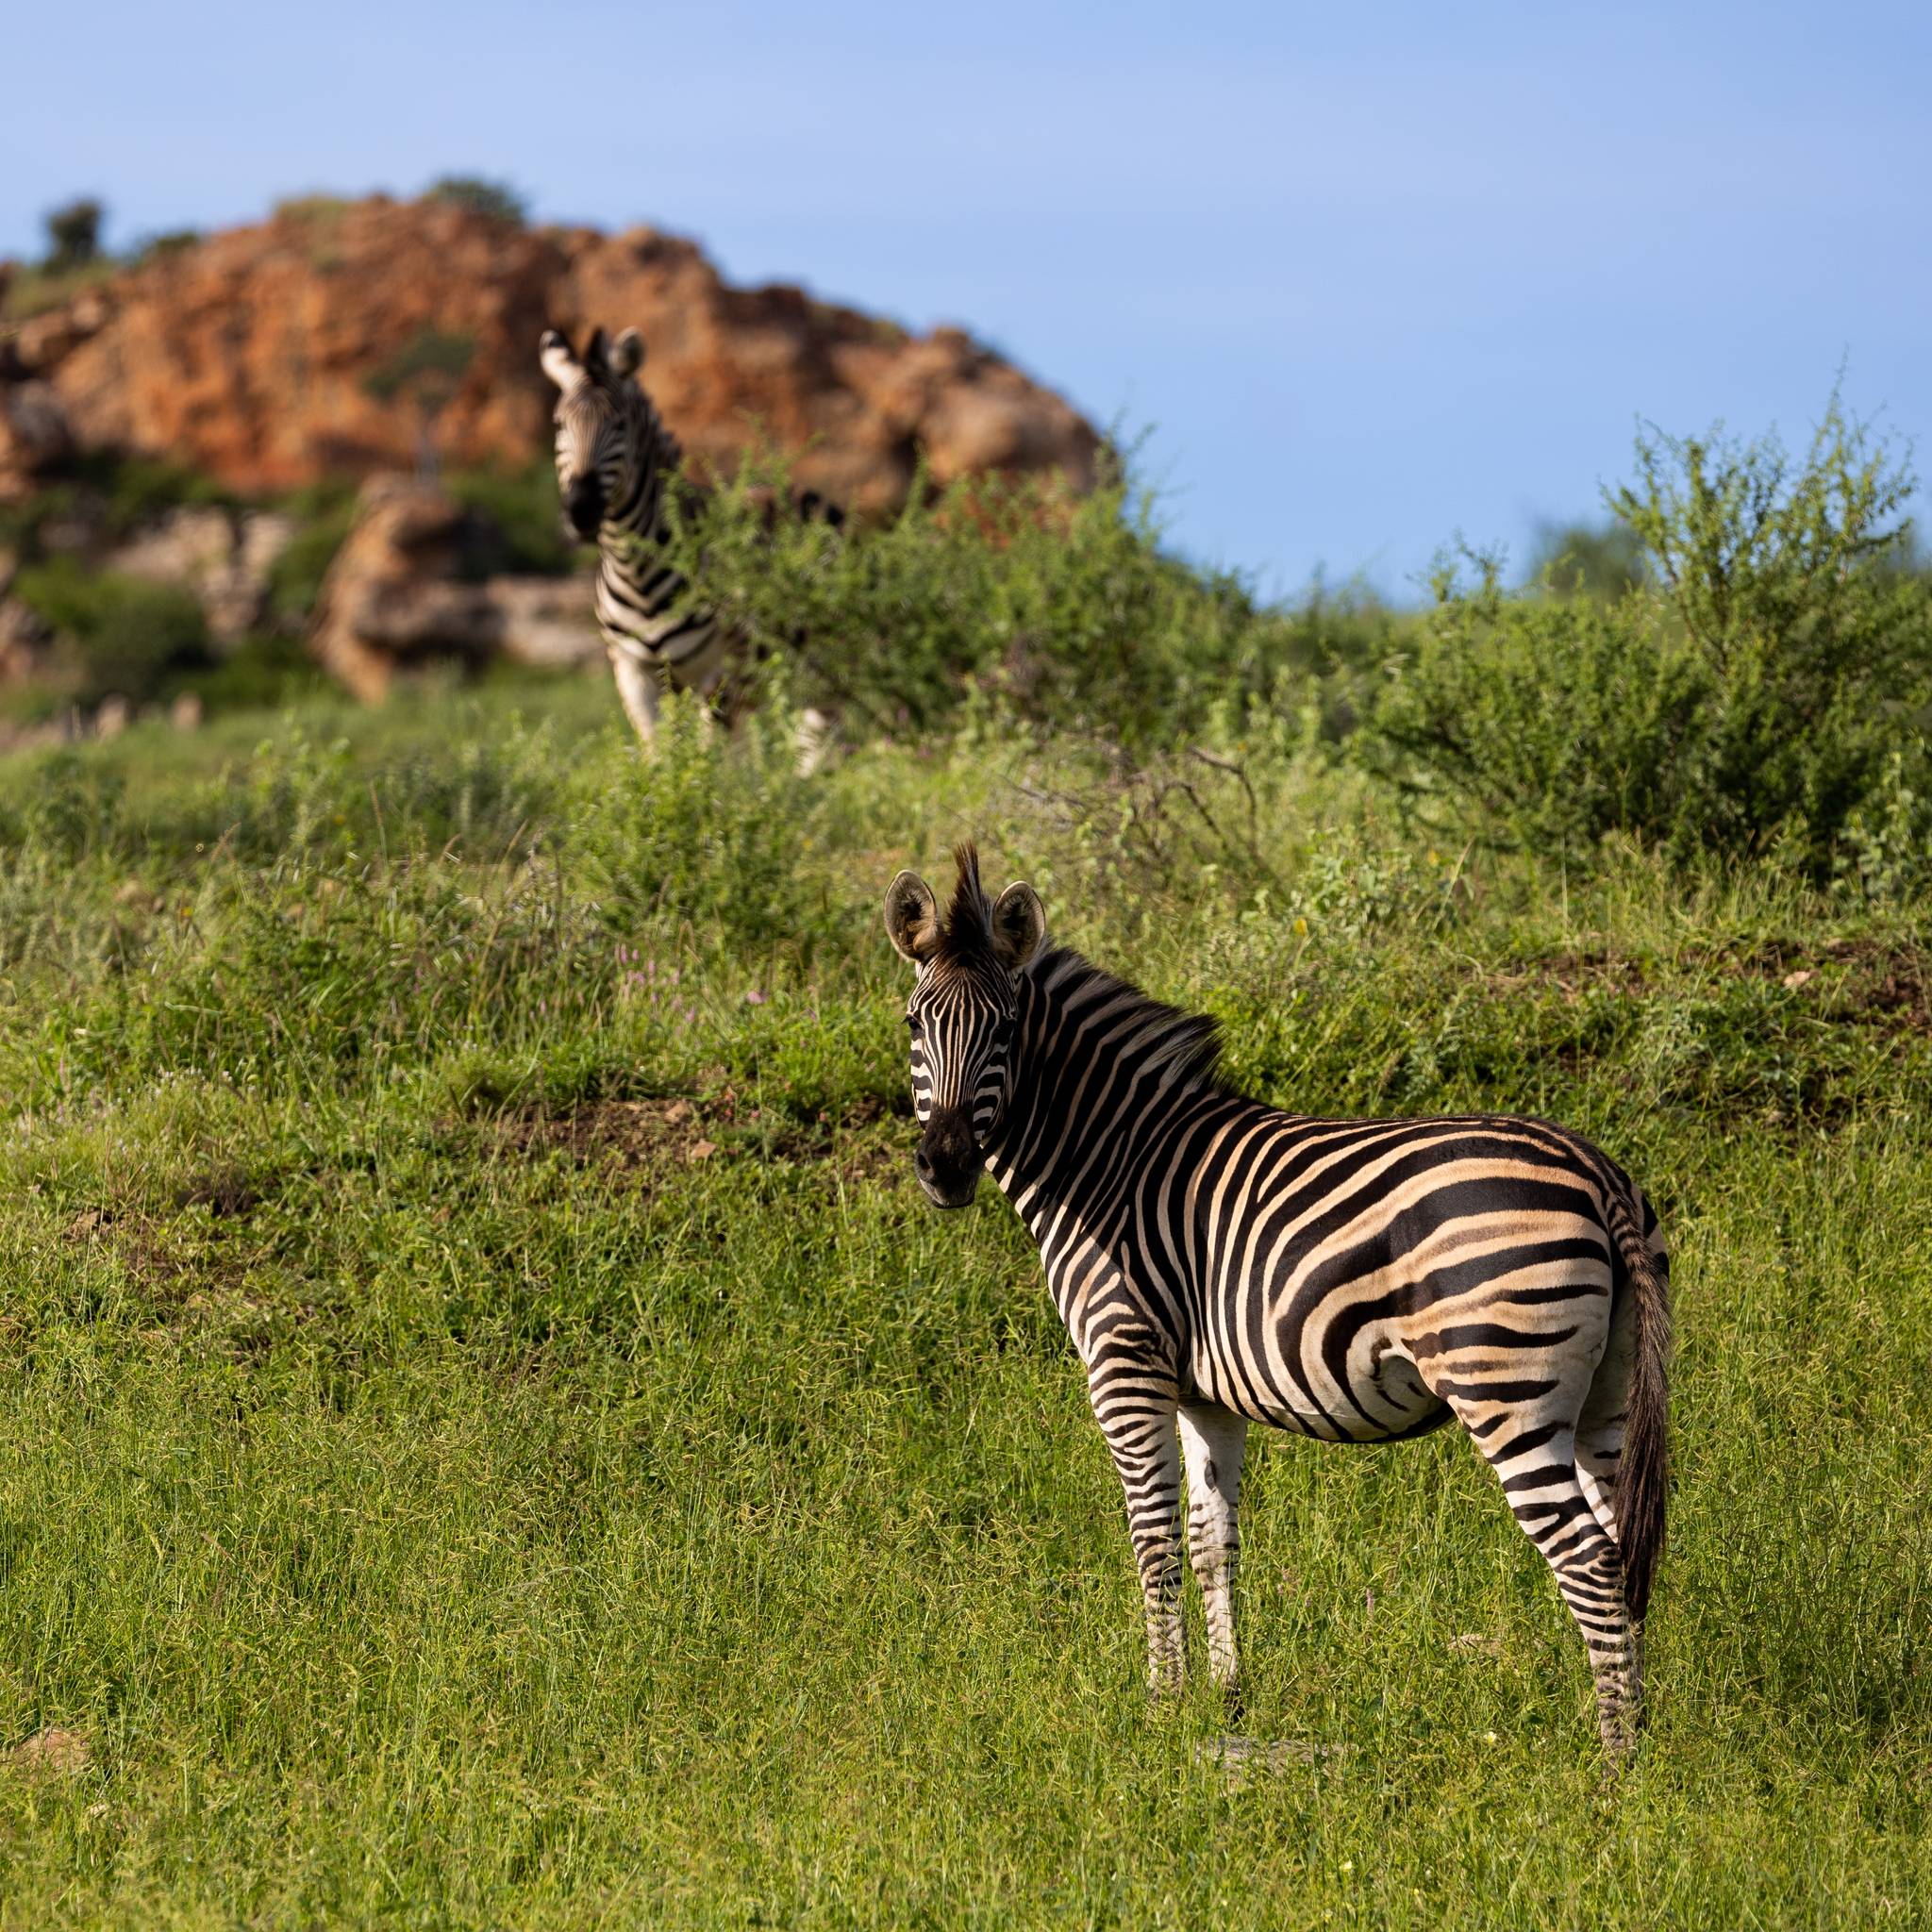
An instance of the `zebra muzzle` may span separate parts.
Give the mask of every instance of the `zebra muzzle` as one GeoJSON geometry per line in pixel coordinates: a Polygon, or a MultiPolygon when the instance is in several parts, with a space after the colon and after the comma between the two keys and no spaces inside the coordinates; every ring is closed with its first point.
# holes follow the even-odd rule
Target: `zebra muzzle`
{"type": "Polygon", "coordinates": [[[982,1168],[982,1156],[974,1136],[971,1117],[962,1108],[931,1114],[913,1156],[915,1172],[924,1192],[935,1205],[946,1208],[963,1208],[974,1199],[982,1168]]]}
{"type": "Polygon", "coordinates": [[[565,511],[571,525],[579,536],[591,539],[597,535],[604,513],[604,493],[600,480],[595,474],[586,474],[574,480],[565,495],[565,511]]]}

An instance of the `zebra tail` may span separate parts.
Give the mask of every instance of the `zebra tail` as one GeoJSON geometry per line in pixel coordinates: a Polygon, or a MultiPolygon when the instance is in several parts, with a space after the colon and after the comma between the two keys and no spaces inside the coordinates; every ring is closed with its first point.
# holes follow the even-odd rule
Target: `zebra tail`
{"type": "Polygon", "coordinates": [[[1667,1374],[1671,1324],[1667,1276],[1642,1232],[1641,1219],[1626,1212],[1616,1215],[1616,1236],[1635,1302],[1635,1357],[1626,1407],[1625,1432],[1614,1486],[1614,1507],[1619,1527],[1626,1606],[1634,1622],[1643,1620],[1665,1540],[1667,1491],[1667,1374]]]}

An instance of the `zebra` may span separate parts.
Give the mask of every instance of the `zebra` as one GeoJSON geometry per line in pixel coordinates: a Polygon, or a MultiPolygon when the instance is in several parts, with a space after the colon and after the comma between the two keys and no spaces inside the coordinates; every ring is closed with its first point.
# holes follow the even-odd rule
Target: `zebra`
{"type": "MultiPolygon", "coordinates": [[[[622,705],[642,745],[653,745],[664,681],[708,698],[716,714],[728,721],[739,699],[735,673],[742,657],[742,639],[713,610],[678,608],[687,581],[661,554],[670,535],[666,486],[679,472],[682,449],[636,377],[646,358],[641,332],[627,327],[610,343],[601,327],[592,330],[581,359],[562,331],[547,328],[540,340],[540,367],[558,391],[554,411],[556,470],[565,516],[576,536],[600,547],[594,608],[622,705]]],[[[807,710],[799,726],[800,764],[808,771],[821,759],[829,736],[831,721],[818,710],[807,710]]],[[[799,513],[841,525],[838,508],[807,491],[799,498],[799,513]]]]}
{"type": "Polygon", "coordinates": [[[1234,1604],[1239,1489],[1248,1424],[1257,1422],[1331,1442],[1403,1441],[1457,1419],[1497,1475],[1517,1522],[1547,1562],[1590,1653],[1603,1745],[1614,1761],[1632,1749],[1641,1716],[1641,1634],[1665,1530],[1668,1260],[1655,1216],[1627,1174],[1581,1137],[1543,1121],[1498,1115],[1394,1120],[1326,1119],[1283,1112],[1235,1092],[1220,1078],[1216,1024],[1164,1005],[1045,937],[1044,909],[1031,886],[1016,883],[990,900],[969,843],[943,915],[929,885],[908,870],[892,879],[884,906],[891,943],[917,971],[907,1009],[920,1188],[940,1208],[964,1208],[988,1172],[1033,1235],[1122,1484],[1146,1613],[1150,1689],[1168,1695],[1182,1685],[1181,1449],[1186,1452],[1188,1552],[1203,1595],[1211,1677],[1240,1707],[1234,1604]]]}

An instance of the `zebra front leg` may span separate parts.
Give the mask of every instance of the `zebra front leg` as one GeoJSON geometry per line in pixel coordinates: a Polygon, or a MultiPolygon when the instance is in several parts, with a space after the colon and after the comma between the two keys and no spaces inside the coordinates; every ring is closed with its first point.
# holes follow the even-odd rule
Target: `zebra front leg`
{"type": "Polygon", "coordinates": [[[836,726],[830,714],[816,707],[807,707],[799,715],[794,733],[794,746],[797,774],[804,777],[813,776],[824,765],[833,746],[836,726]]]}
{"type": "Polygon", "coordinates": [[[1176,1406],[1172,1390],[1151,1389],[1136,1374],[1090,1377],[1090,1393],[1124,1490],[1130,1536],[1142,1590],[1148,1633],[1150,1690],[1158,1698],[1178,1693],[1185,1677],[1185,1648],[1180,1602],[1181,1551],[1180,1491],[1181,1468],[1175,1430],[1176,1406]]]}
{"type": "Polygon", "coordinates": [[[656,669],[625,645],[608,641],[607,650],[620,699],[626,715],[643,748],[647,751],[654,746],[659,705],[659,679],[656,669]]]}
{"type": "Polygon", "coordinates": [[[1202,1591],[1211,1675],[1223,1691],[1232,1717],[1238,1712],[1240,1690],[1233,1592],[1239,1548],[1239,1493],[1248,1422],[1214,1406],[1183,1406],[1178,1409],[1178,1426],[1185,1459],[1189,1497],[1188,1534],[1190,1559],[1202,1591]]]}

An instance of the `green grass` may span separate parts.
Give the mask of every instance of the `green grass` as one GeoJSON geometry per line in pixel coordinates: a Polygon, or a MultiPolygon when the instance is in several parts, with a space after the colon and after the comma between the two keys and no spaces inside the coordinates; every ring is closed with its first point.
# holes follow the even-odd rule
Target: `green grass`
{"type": "Polygon", "coordinates": [[[157,729],[0,769],[0,1924],[1619,1926],[1924,1924],[1932,1892],[1932,1511],[1924,1367],[1932,1357],[1932,971],[1924,906],[1817,895],[1762,870],[1687,878],[1614,851],[1593,878],[1427,848],[1363,779],[1257,760],[1253,838],[1236,779],[1194,765],[1124,781],[1104,761],[995,740],[861,754],[809,785],[793,778],[779,724],[720,747],[679,721],[650,768],[625,745],[604,690],[575,685],[419,695],[374,715],[325,705],[179,739],[157,729]],[[877,924],[885,880],[972,830],[995,878],[1031,876],[1058,936],[1224,1019],[1239,1077],[1289,1105],[1388,1111],[1484,1104],[1560,1115],[1624,1158],[1666,1213],[1678,1280],[1673,1528],[1649,1636],[1654,1726],[1632,1770],[1604,1777],[1580,1644],[1488,1474],[1454,1435],[1375,1452],[1268,1439],[1251,1451],[1242,1595],[1251,1737],[1309,1744],[1316,1761],[1230,1780],[1196,1751],[1227,1728],[1211,1691],[1147,1708],[1137,1592],[1113,1474],[1027,1244],[998,1198],[941,1218],[910,1184],[899,968],[877,924]],[[51,1725],[86,1740],[83,1769],[29,1766],[8,1749],[51,1725]]]}

